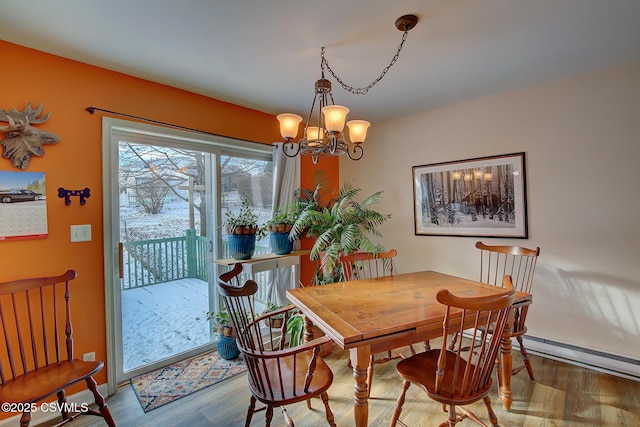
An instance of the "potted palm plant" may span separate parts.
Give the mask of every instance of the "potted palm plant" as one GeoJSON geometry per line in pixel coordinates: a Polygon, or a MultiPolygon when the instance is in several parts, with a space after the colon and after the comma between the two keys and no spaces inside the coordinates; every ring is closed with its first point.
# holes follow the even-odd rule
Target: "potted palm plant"
{"type": "Polygon", "coordinates": [[[250,259],[254,255],[256,239],[265,236],[265,229],[258,224],[259,218],[254,209],[251,207],[247,196],[242,199],[241,208],[237,211],[233,211],[227,207],[225,211],[225,216],[224,225],[228,234],[229,244],[229,252],[233,259],[240,260],[245,260],[250,259]]]}
{"type": "Polygon", "coordinates": [[[290,232],[290,239],[296,239],[305,236],[316,239],[310,253],[310,259],[320,261],[315,276],[315,284],[332,283],[341,281],[341,271],[338,260],[341,253],[349,254],[361,250],[373,252],[379,252],[385,250],[382,246],[371,241],[368,235],[381,236],[378,227],[392,217],[390,214],[383,214],[371,208],[373,204],[378,203],[381,199],[383,192],[378,191],[358,203],[356,199],[362,189],[355,188],[349,183],[345,183],[340,189],[338,195],[325,203],[321,202],[319,197],[320,185],[312,192],[301,192],[299,196],[300,213],[290,232]]]}

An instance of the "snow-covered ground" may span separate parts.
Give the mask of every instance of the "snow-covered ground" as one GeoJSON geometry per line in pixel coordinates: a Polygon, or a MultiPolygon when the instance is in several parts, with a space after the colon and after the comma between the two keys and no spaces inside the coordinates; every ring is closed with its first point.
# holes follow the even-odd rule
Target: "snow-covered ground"
{"type": "Polygon", "coordinates": [[[183,279],[139,288],[130,289],[122,291],[122,310],[124,369],[126,371],[154,362],[205,344],[213,339],[206,316],[208,309],[208,283],[198,279],[183,279]]]}
{"type": "MultiPolygon", "coordinates": [[[[124,371],[127,371],[171,356],[205,344],[215,339],[205,315],[209,310],[209,295],[207,282],[197,279],[182,279],[176,281],[161,283],[143,287],[123,290],[121,295],[122,305],[124,371]]],[[[122,206],[120,210],[121,237],[123,241],[137,241],[182,236],[189,227],[189,207],[187,202],[181,201],[166,202],[160,214],[145,214],[141,207],[133,206],[122,206]]],[[[199,231],[199,221],[196,213],[195,229],[199,231]]],[[[262,211],[262,216],[268,214],[262,211]]]]}

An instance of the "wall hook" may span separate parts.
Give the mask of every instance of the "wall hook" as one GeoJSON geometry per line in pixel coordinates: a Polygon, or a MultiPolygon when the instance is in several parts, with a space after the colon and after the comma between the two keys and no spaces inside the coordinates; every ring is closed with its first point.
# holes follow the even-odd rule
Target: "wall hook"
{"type": "Polygon", "coordinates": [[[82,190],[67,190],[62,187],[58,187],[58,198],[65,198],[65,205],[70,205],[71,203],[70,196],[79,196],[80,200],[80,205],[85,205],[86,201],[85,199],[90,197],[90,188],[85,188],[82,190]]]}

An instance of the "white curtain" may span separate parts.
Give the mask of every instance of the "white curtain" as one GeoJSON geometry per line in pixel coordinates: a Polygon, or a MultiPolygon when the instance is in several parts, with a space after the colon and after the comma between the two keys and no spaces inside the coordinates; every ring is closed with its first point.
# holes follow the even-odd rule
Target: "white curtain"
{"type": "MultiPolygon", "coordinates": [[[[290,158],[283,154],[282,147],[282,143],[274,143],[273,162],[274,169],[273,174],[273,213],[294,201],[296,191],[299,187],[300,179],[300,165],[299,156],[290,158]]],[[[286,290],[294,288],[296,284],[291,279],[291,267],[283,267],[268,272],[268,284],[267,301],[272,302],[277,305],[280,306],[290,304],[286,298],[286,290]]],[[[300,245],[297,241],[295,245],[300,245]]],[[[294,250],[299,249],[294,246],[294,250]]]]}

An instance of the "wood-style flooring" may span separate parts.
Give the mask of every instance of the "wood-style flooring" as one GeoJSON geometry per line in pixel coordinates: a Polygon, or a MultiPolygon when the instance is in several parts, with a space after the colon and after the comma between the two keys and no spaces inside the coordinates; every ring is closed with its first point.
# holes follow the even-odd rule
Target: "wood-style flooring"
{"type": "MultiPolygon", "coordinates": [[[[496,392],[490,396],[501,426],[640,426],[640,383],[545,358],[531,356],[537,382],[530,381],[525,370],[512,378],[514,400],[511,412],[504,412],[496,392]]],[[[144,414],[129,383],[122,385],[116,394],[107,400],[116,424],[123,427],[146,426],[183,426],[187,427],[214,426],[226,427],[243,426],[250,396],[245,373],[144,414]]],[[[334,345],[331,355],[326,358],[334,373],[334,382],[329,390],[330,404],[337,426],[353,426],[353,383],[352,370],[346,366],[347,354],[334,345]]],[[[395,361],[382,365],[376,365],[372,390],[372,398],[369,402],[369,423],[373,426],[388,426],[395,405],[395,401],[400,392],[401,382],[395,371],[395,361]]],[[[438,404],[429,400],[425,393],[413,385],[408,391],[401,418],[408,426],[437,426],[447,418],[438,404]]],[[[318,399],[313,399],[313,410],[308,410],[305,403],[288,406],[287,411],[298,427],[305,426],[314,427],[327,425],[322,402],[318,399]]],[[[88,416],[82,416],[69,425],[77,427],[106,425],[101,419],[88,416]]],[[[484,406],[481,402],[472,406],[473,410],[484,422],[488,422],[484,406]]],[[[254,415],[251,426],[264,426],[264,410],[254,415]]],[[[272,425],[277,426],[285,425],[280,410],[275,410],[272,425]]],[[[470,426],[476,424],[466,419],[459,426],[470,426]]],[[[514,365],[520,362],[519,355],[514,351],[514,365]]]]}

